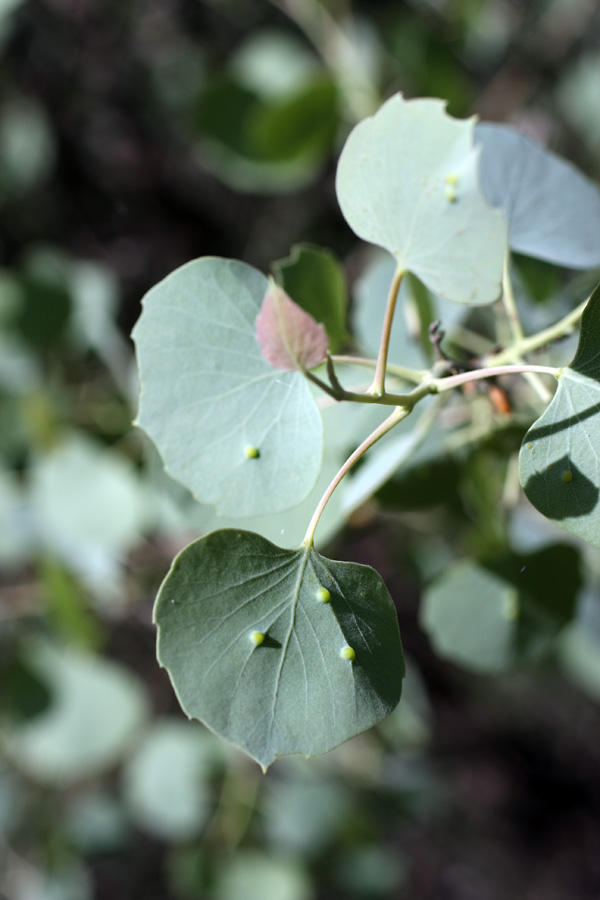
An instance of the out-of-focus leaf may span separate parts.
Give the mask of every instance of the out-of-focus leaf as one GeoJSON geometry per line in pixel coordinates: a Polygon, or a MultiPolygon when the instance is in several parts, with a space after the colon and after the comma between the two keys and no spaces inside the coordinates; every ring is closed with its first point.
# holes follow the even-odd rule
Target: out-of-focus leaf
{"type": "MultiPolygon", "coordinates": [[[[0,118],[0,204],[16,199],[45,178],[53,168],[55,153],[54,141],[51,128],[43,108],[30,98],[18,94],[4,101],[0,118]]],[[[0,10],[0,46],[2,38],[2,23],[0,10]]]]}
{"type": "Polygon", "coordinates": [[[69,279],[69,262],[60,252],[49,246],[36,246],[29,249],[22,262],[20,283],[23,291],[23,301],[18,310],[12,325],[26,341],[36,347],[46,348],[58,342],[65,335],[72,309],[72,300],[69,279]]]}
{"type": "Polygon", "coordinates": [[[319,68],[318,60],[305,43],[300,42],[285,31],[264,28],[255,33],[251,33],[247,40],[239,47],[231,61],[229,69],[239,83],[248,88],[258,96],[264,99],[280,99],[295,93],[308,81],[314,77],[319,68]]]}
{"type": "Polygon", "coordinates": [[[54,549],[70,560],[75,560],[78,553],[89,547],[116,555],[123,554],[140,539],[143,523],[143,508],[139,484],[132,465],[125,459],[80,435],[72,435],[64,440],[33,466],[31,474],[30,497],[41,539],[46,547],[54,549]]]}
{"type": "Polygon", "coordinates": [[[293,190],[312,180],[331,148],[337,127],[337,92],[331,80],[319,78],[300,87],[296,93],[266,100],[226,75],[207,85],[200,98],[196,118],[199,141],[198,152],[200,162],[237,189],[270,192],[293,190]]]}
{"type": "Polygon", "coordinates": [[[23,722],[4,719],[0,733],[0,744],[9,758],[31,777],[44,784],[65,787],[96,774],[116,763],[128,747],[147,717],[147,699],[141,683],[128,671],[116,664],[66,647],[55,645],[39,639],[28,643],[25,653],[26,662],[48,687],[50,692],[50,703],[43,712],[23,722]]]}
{"type": "Polygon", "coordinates": [[[426,590],[421,611],[421,622],[440,655],[473,670],[488,673],[504,671],[523,661],[539,656],[573,615],[577,593],[581,584],[578,552],[570,546],[557,544],[526,556],[514,554],[510,557],[485,563],[462,562],[445,571],[426,590]]]}
{"type": "Polygon", "coordinates": [[[564,71],[557,93],[558,100],[562,114],[577,130],[580,137],[596,155],[600,150],[600,119],[597,114],[597,100],[600,89],[600,59],[596,50],[577,55],[572,65],[564,71]]]}
{"type": "Polygon", "coordinates": [[[318,162],[330,151],[337,129],[337,90],[334,83],[327,77],[321,77],[306,85],[296,94],[273,103],[256,108],[248,122],[247,142],[254,154],[262,160],[280,162],[305,157],[318,162]]]}
{"type": "Polygon", "coordinates": [[[191,840],[201,831],[210,813],[210,796],[207,786],[207,779],[212,773],[216,761],[215,738],[198,727],[175,720],[158,720],[127,765],[123,777],[124,794],[128,809],[134,820],[141,828],[165,840],[175,842],[191,840]]]}
{"type": "Polygon", "coordinates": [[[338,834],[350,812],[351,800],[347,791],[338,784],[318,781],[293,780],[272,782],[268,787],[266,797],[262,807],[265,835],[270,845],[285,853],[304,856],[322,855],[338,834]]]}
{"type": "Polygon", "coordinates": [[[305,871],[299,863],[266,855],[257,851],[241,851],[220,868],[214,890],[214,900],[276,900],[310,900],[314,896],[305,871]]]}

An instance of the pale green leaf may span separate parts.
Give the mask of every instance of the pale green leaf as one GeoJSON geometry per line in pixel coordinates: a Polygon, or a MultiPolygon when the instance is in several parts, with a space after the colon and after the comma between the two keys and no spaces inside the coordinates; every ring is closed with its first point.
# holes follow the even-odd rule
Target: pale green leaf
{"type": "Polygon", "coordinates": [[[141,491],[134,468],[129,461],[86,437],[75,433],[68,436],[32,467],[30,482],[30,498],[41,542],[71,560],[88,550],[95,553],[123,554],[140,541],[143,523],[143,507],[141,491]]]}
{"type": "Polygon", "coordinates": [[[188,840],[197,835],[204,825],[211,810],[207,781],[214,766],[216,738],[200,728],[173,719],[158,721],[128,763],[123,774],[124,793],[128,808],[135,821],[145,830],[163,839],[174,842],[188,840]]]}
{"type": "Polygon", "coordinates": [[[571,365],[560,370],[557,390],[548,407],[525,435],[520,452],[520,480],[528,499],[544,515],[560,527],[595,545],[600,545],[600,286],[591,296],[582,317],[579,346],[571,365]]]}
{"type": "Polygon", "coordinates": [[[429,288],[445,298],[469,305],[481,305],[493,302],[501,293],[502,269],[507,243],[505,219],[501,213],[489,207],[478,185],[478,151],[473,148],[474,120],[457,121],[445,113],[443,101],[430,99],[406,101],[400,94],[386,102],[376,115],[361,122],[350,134],[340,159],[337,176],[337,194],[343,214],[358,236],[389,251],[394,257],[399,271],[411,271],[429,288]]]}
{"type": "Polygon", "coordinates": [[[509,245],[517,252],[571,268],[589,269],[600,266],[600,189],[572,165],[508,126],[482,122],[476,127],[475,138],[483,147],[481,158],[481,184],[490,203],[504,210],[509,224],[509,245]]]}
{"type": "Polygon", "coordinates": [[[577,593],[581,583],[578,553],[568,545],[551,545],[535,553],[507,557],[480,563],[471,560],[455,564],[435,579],[425,592],[420,616],[422,624],[439,654],[467,668],[486,673],[504,671],[523,661],[538,658],[573,615],[577,593]]]}
{"type": "Polygon", "coordinates": [[[145,295],[143,313],[134,330],[142,388],[137,422],[154,441],[170,474],[188,487],[199,500],[216,506],[222,514],[240,516],[274,512],[294,506],[304,499],[315,483],[321,467],[322,425],[317,406],[302,374],[273,369],[263,357],[255,335],[255,322],[269,281],[255,269],[243,263],[216,258],[200,258],[176,270],[145,295]]]}
{"type": "Polygon", "coordinates": [[[282,858],[278,858],[255,851],[244,851],[238,853],[221,868],[217,875],[213,897],[217,900],[312,900],[314,895],[304,869],[299,863],[282,858]]]}
{"type": "Polygon", "coordinates": [[[50,695],[49,705],[38,715],[24,721],[5,720],[2,724],[2,749],[24,771],[41,783],[67,786],[89,777],[115,764],[127,749],[144,723],[148,713],[146,696],[142,685],[133,674],[115,663],[37,639],[26,646],[25,661],[48,688],[50,695]]]}
{"type": "Polygon", "coordinates": [[[311,549],[282,550],[255,533],[222,529],[196,541],[179,554],[161,588],[153,615],[158,628],[158,661],[167,669],[184,711],[247,752],[265,769],[278,757],[295,753],[311,756],[323,754],[384,718],[399,702],[404,666],[397,621],[392,601],[379,575],[367,566],[327,560],[311,549]],[[330,592],[329,602],[322,602],[317,595],[321,586],[330,592]],[[354,649],[354,661],[342,656],[345,647],[354,649]]]}

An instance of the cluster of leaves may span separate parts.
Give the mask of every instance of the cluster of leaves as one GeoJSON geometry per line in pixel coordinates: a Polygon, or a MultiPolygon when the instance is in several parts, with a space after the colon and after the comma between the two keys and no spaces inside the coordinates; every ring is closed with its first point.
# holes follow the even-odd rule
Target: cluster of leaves
{"type": "MultiPolygon", "coordinates": [[[[599,292],[594,293],[582,314],[580,346],[571,365],[560,368],[524,362],[524,357],[572,331],[584,305],[555,325],[525,338],[512,291],[509,250],[572,268],[600,267],[600,193],[570,166],[508,128],[451,119],[438,100],[405,101],[398,94],[350,133],[337,172],[337,195],[346,220],[358,237],[387,251],[390,283],[376,361],[330,352],[345,340],[341,279],[330,254],[304,246],[274,269],[282,288],[245,263],[207,257],[182,266],[149,292],[134,333],[142,384],[138,421],[157,445],[168,471],[225,518],[224,527],[193,543],[178,556],[157,598],[158,658],[168,670],[184,710],[244,749],[266,769],[278,755],[324,753],[387,715],[399,700],[404,661],[392,602],[377,572],[358,565],[328,561],[313,549],[314,530],[338,482],[367,449],[422,404],[426,409],[412,433],[403,433],[350,480],[353,507],[377,490],[433,434],[436,421],[453,407],[448,392],[486,378],[528,376],[531,388],[511,387],[521,411],[533,423],[524,440],[520,462],[521,483],[534,506],[564,529],[597,545],[600,469],[597,449],[599,292]],[[428,329],[439,356],[430,368],[408,369],[410,333],[392,341],[393,315],[402,302],[417,321],[412,353],[427,353],[422,337],[435,314],[458,330],[452,340],[463,355],[454,360],[441,347],[438,326],[428,329]],[[447,300],[469,308],[494,305],[494,312],[509,329],[502,350],[491,346],[475,360],[464,357],[473,338],[456,313],[446,315],[447,300]],[[375,427],[350,457],[340,463],[340,419],[346,448],[367,425],[355,410],[376,414],[375,427]],[[296,516],[317,507],[297,548],[296,516]],[[266,539],[279,529],[293,545],[283,550],[266,539]],[[539,379],[539,372],[559,379],[554,397],[539,379]],[[355,379],[370,367],[375,374],[369,388],[355,379]],[[242,518],[255,532],[238,530],[242,518]],[[549,405],[539,417],[539,399],[549,405]],[[395,410],[383,420],[386,405],[395,410]]],[[[423,623],[445,655],[492,672],[541,651],[572,616],[580,581],[578,552],[561,545],[507,561],[497,558],[453,568],[433,583],[424,600],[423,623]]],[[[334,530],[343,520],[343,499],[329,526],[334,530]]],[[[363,312],[371,330],[375,309],[363,312]]]]}

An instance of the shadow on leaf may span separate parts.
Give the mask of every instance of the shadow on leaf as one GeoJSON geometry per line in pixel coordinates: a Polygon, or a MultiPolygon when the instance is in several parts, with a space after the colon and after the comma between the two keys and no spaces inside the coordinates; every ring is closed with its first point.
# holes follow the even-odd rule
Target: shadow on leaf
{"type": "Polygon", "coordinates": [[[529,499],[544,516],[556,520],[561,520],[586,516],[596,508],[600,492],[594,483],[589,479],[574,465],[569,456],[565,455],[542,471],[530,477],[524,486],[529,499]]]}
{"type": "Polygon", "coordinates": [[[554,422],[550,424],[537,427],[534,425],[527,434],[527,441],[533,442],[553,435],[561,431],[568,430],[579,425],[581,421],[600,414],[600,403],[597,403],[579,411],[574,415],[568,417],[554,422]]]}

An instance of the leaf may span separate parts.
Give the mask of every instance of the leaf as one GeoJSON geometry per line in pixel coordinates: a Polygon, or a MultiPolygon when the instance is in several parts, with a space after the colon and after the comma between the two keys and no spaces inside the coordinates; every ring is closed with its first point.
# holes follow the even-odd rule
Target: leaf
{"type": "Polygon", "coordinates": [[[510,247],[517,252],[571,268],[587,269],[600,266],[600,189],[571,164],[530,140],[509,126],[489,123],[476,125],[475,138],[483,147],[481,157],[481,185],[490,203],[503,209],[508,220],[510,247]]]}
{"type": "Polygon", "coordinates": [[[132,673],[117,664],[41,640],[32,640],[26,645],[25,662],[50,690],[50,704],[43,712],[23,722],[2,721],[2,749],[30,776],[43,784],[68,786],[113,766],[127,749],[147,717],[147,699],[142,685],[132,673]]]}
{"type": "Polygon", "coordinates": [[[279,859],[258,851],[243,850],[235,853],[234,858],[229,858],[217,868],[215,891],[213,895],[216,900],[265,900],[265,898],[277,898],[277,900],[310,900],[315,896],[305,870],[300,863],[290,859],[279,859]]]}
{"type": "Polygon", "coordinates": [[[258,535],[242,531],[218,530],[194,542],[178,555],[160,590],[153,618],[158,627],[158,660],[167,670],[184,711],[244,750],[266,770],[277,757],[298,753],[310,756],[323,754],[378,722],[396,706],[400,698],[404,666],[397,619],[392,602],[380,576],[371,568],[352,563],[329,561],[310,548],[284,551],[258,535]],[[330,594],[329,602],[322,602],[317,593],[324,586],[330,594]],[[354,662],[341,656],[345,647],[355,650],[354,662]]]}
{"type": "Polygon", "coordinates": [[[544,515],[560,527],[596,546],[600,546],[600,518],[599,511],[600,481],[600,285],[590,298],[582,317],[579,345],[571,365],[560,370],[557,390],[548,407],[523,438],[519,459],[521,484],[530,502],[544,515]]]}
{"type": "Polygon", "coordinates": [[[488,673],[504,671],[525,660],[534,659],[548,649],[548,644],[572,617],[581,580],[578,552],[570,546],[555,544],[529,555],[517,555],[481,563],[469,561],[456,564],[435,580],[425,592],[420,617],[422,625],[440,655],[472,670],[488,673]]]}
{"type": "Polygon", "coordinates": [[[189,840],[197,836],[210,815],[211,807],[207,786],[216,762],[213,742],[217,743],[215,737],[200,728],[192,728],[183,721],[165,719],[156,723],[125,768],[123,776],[124,793],[128,808],[136,822],[144,829],[164,840],[176,842],[189,840]]]}
{"type": "Polygon", "coordinates": [[[258,270],[239,262],[209,257],[193,261],[175,271],[146,294],[143,312],[134,330],[142,387],[137,422],[152,438],[163,458],[167,471],[191,490],[199,500],[216,506],[223,515],[245,516],[282,510],[298,504],[311,490],[320,472],[323,436],[319,411],[302,374],[276,370],[265,361],[255,336],[255,321],[269,282],[258,270]]]}
{"type": "Polygon", "coordinates": [[[144,520],[143,497],[135,470],[129,461],[82,435],[74,433],[69,435],[36,463],[31,471],[30,484],[31,505],[35,515],[38,535],[44,546],[74,562],[88,551],[96,554],[123,555],[140,541],[144,520]]]}
{"type": "Polygon", "coordinates": [[[443,101],[429,99],[406,101],[398,94],[386,102],[376,114],[357,125],[351,133],[342,152],[337,171],[337,195],[344,217],[358,236],[389,251],[395,257],[398,270],[412,272],[429,288],[447,299],[469,305],[483,305],[495,301],[501,293],[502,269],[506,246],[506,225],[502,214],[490,208],[479,188],[477,169],[478,152],[473,146],[474,120],[458,121],[445,114],[443,101]]]}
{"type": "Polygon", "coordinates": [[[308,244],[298,244],[293,246],[289,257],[273,263],[273,270],[279,282],[292,299],[315,319],[324,325],[330,340],[332,353],[336,351],[345,341],[347,336],[346,327],[347,297],[346,283],[343,270],[338,260],[330,251],[308,244]]]}
{"type": "Polygon", "coordinates": [[[196,116],[196,123],[200,141],[198,155],[202,164],[236,189],[267,193],[295,190],[313,179],[327,156],[333,139],[337,118],[337,97],[332,81],[302,86],[292,96],[264,99],[226,74],[208,83],[200,96],[196,116]]]}
{"type": "Polygon", "coordinates": [[[256,321],[256,333],[258,342],[265,359],[275,368],[288,371],[298,370],[302,371],[316,367],[324,361],[330,344],[324,327],[290,298],[284,290],[271,280],[256,321]]]}

